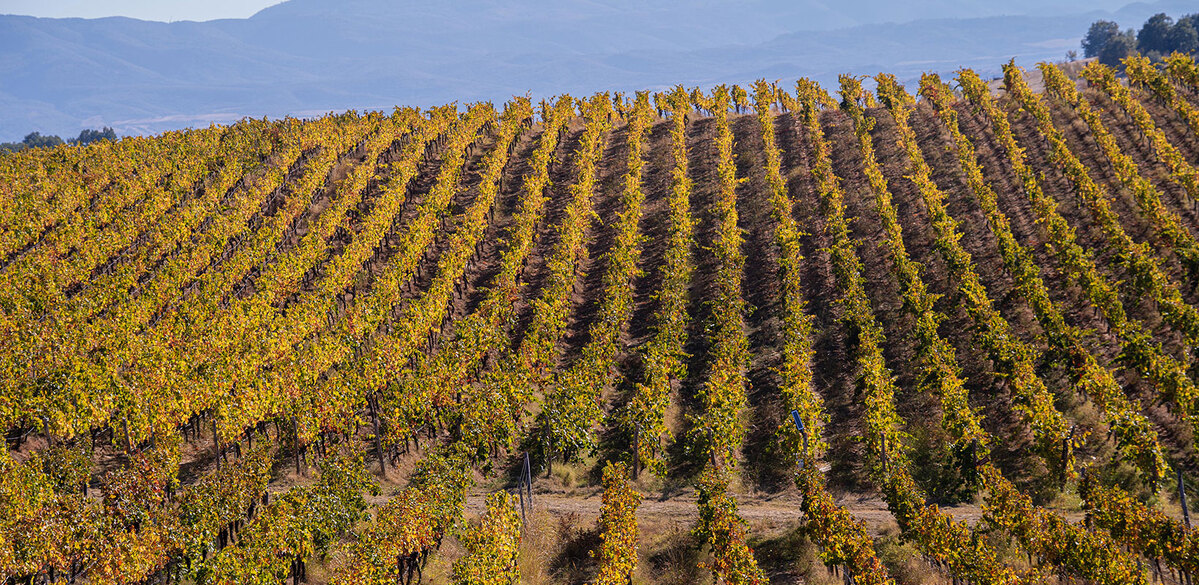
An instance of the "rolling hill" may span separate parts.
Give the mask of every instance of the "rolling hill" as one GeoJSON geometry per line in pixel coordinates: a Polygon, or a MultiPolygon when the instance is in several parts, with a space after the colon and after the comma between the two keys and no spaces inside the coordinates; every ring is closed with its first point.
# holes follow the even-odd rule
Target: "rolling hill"
{"type": "Polygon", "coordinates": [[[907,85],[881,73],[868,92],[858,77],[842,76],[831,94],[813,81],[530,100],[269,120],[0,155],[0,428],[0,577],[7,583],[513,583],[822,583],[850,577],[857,583],[1182,583],[1199,562],[1198,535],[1183,515],[1193,507],[1199,403],[1194,362],[1199,335],[1199,67],[1181,55],[1167,69],[1130,57],[1131,89],[1098,63],[1066,68],[1042,65],[1035,94],[1017,66],[1005,65],[1002,97],[972,69],[907,85]]]}

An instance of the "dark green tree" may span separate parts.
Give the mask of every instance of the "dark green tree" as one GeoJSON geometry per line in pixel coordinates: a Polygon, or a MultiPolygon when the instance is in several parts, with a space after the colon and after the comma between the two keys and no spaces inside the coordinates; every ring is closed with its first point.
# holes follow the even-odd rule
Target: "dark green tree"
{"type": "Polygon", "coordinates": [[[1137,42],[1135,37],[1131,30],[1122,34],[1117,35],[1111,39],[1104,46],[1098,55],[1099,61],[1109,66],[1119,68],[1123,66],[1120,61],[1129,55],[1135,53],[1137,48],[1137,42]]]}
{"type": "Polygon", "coordinates": [[[1184,23],[1188,23],[1193,28],[1197,31],[1199,31],[1199,13],[1195,13],[1193,14],[1185,15],[1177,19],[1176,26],[1184,23]]]}
{"type": "Polygon", "coordinates": [[[64,141],[59,137],[55,135],[43,135],[36,131],[29,134],[24,138],[23,143],[26,148],[34,148],[51,147],[63,145],[64,141]]]}
{"type": "Polygon", "coordinates": [[[1100,20],[1093,23],[1082,41],[1082,46],[1085,57],[1098,57],[1104,48],[1110,41],[1113,38],[1120,35],[1119,25],[1112,21],[1100,20]]]}
{"type": "Polygon", "coordinates": [[[1199,31],[1197,31],[1191,20],[1180,20],[1171,30],[1169,37],[1169,48],[1168,52],[1178,51],[1184,53],[1193,53],[1199,50],[1199,31]]]}
{"type": "Polygon", "coordinates": [[[1173,18],[1164,13],[1158,13],[1145,22],[1136,37],[1136,49],[1145,54],[1152,52],[1168,53],[1170,49],[1170,36],[1174,23],[1173,18]]]}
{"type": "Polygon", "coordinates": [[[84,146],[100,140],[117,141],[117,136],[114,130],[109,127],[104,127],[103,130],[86,129],[82,131],[78,137],[70,141],[73,144],[84,146]]]}

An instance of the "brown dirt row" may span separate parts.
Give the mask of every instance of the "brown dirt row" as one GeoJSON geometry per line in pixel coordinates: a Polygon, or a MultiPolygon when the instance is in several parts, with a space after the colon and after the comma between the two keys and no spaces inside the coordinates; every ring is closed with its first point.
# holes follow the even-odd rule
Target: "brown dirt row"
{"type": "MultiPolygon", "coordinates": [[[[771,192],[765,176],[765,156],[760,125],[755,113],[731,118],[735,138],[734,149],[738,165],[737,175],[743,179],[738,200],[739,218],[745,229],[744,253],[746,257],[743,296],[747,302],[746,323],[752,361],[747,373],[749,384],[749,421],[744,452],[755,456],[745,456],[745,469],[755,488],[773,492],[788,488],[792,482],[793,461],[788,461],[777,447],[777,430],[782,423],[789,420],[779,387],[781,381],[776,371],[782,364],[782,308],[779,251],[774,239],[777,223],[772,216],[771,192]]],[[[779,141],[778,118],[774,118],[777,145],[779,141]]]]}
{"type": "MultiPolygon", "coordinates": [[[[893,119],[885,109],[870,110],[876,121],[872,136],[903,230],[905,245],[910,257],[922,266],[922,278],[930,294],[940,296],[934,308],[947,318],[938,330],[954,347],[972,405],[982,418],[984,429],[994,437],[998,455],[997,462],[1009,477],[1027,483],[1041,470],[1022,453],[1030,445],[1031,436],[1027,426],[1015,411],[1011,396],[996,373],[986,351],[979,347],[974,339],[975,327],[963,304],[956,279],[949,277],[944,259],[934,246],[935,233],[929,224],[928,210],[916,186],[907,176],[912,170],[906,151],[902,149],[893,119]]],[[[947,205],[956,218],[964,215],[962,244],[972,255],[978,272],[995,276],[987,289],[994,300],[1001,300],[1012,294],[1012,284],[1004,272],[998,249],[982,214],[957,173],[935,171],[934,180],[955,181],[942,187],[949,197],[947,205]]],[[[918,429],[916,452],[928,451],[929,455],[917,456],[913,470],[918,480],[929,485],[931,494],[948,496],[956,490],[951,473],[948,478],[939,478],[953,463],[946,453],[938,453],[933,445],[948,443],[948,438],[937,421],[926,421],[918,429]]],[[[932,166],[937,162],[956,162],[939,132],[940,122],[926,110],[917,112],[913,123],[919,139],[932,142],[927,162],[932,166]]],[[[1031,314],[1018,303],[1011,303],[1009,318],[1014,331],[1023,332],[1022,339],[1036,346],[1037,325],[1031,314]]],[[[927,392],[918,397],[904,414],[909,418],[924,419],[923,413],[939,411],[939,399],[927,392]]],[[[870,194],[869,213],[872,222],[879,218],[876,206],[870,194]]],[[[903,335],[913,335],[909,328],[903,335]]]]}
{"type": "MultiPolygon", "coordinates": [[[[1074,193],[1072,185],[1061,171],[1060,167],[1050,162],[1048,142],[1038,134],[1034,119],[1020,111],[1012,113],[1013,131],[1029,155],[1030,167],[1042,177],[1043,188],[1058,202],[1058,210],[1076,230],[1079,242],[1084,248],[1093,252],[1096,263],[1112,283],[1129,280],[1128,272],[1118,263],[1115,247],[1109,244],[1105,233],[1088,207],[1074,193]]],[[[1124,285],[1121,289],[1121,298],[1130,317],[1139,319],[1157,335],[1171,342],[1167,347],[1177,346],[1177,339],[1171,335],[1168,325],[1162,322],[1160,314],[1142,298],[1132,294],[1128,287],[1124,285]]],[[[1144,226],[1130,223],[1137,218],[1121,214],[1128,235],[1135,241],[1143,241],[1144,226]]],[[[1085,148],[1074,154],[1085,161],[1094,157],[1088,156],[1085,148]]],[[[1120,206],[1113,204],[1113,209],[1119,213],[1120,206]]]]}
{"type": "Polygon", "coordinates": [[[518,321],[511,334],[512,348],[518,346],[532,318],[530,302],[538,297],[548,272],[546,265],[549,255],[559,239],[559,226],[564,216],[569,196],[569,186],[575,183],[574,160],[580,147],[583,130],[582,125],[573,125],[558,146],[550,166],[549,176],[551,183],[547,190],[548,200],[544,211],[543,220],[538,228],[536,244],[527,261],[521,277],[524,283],[521,299],[516,302],[518,321]]]}
{"type": "MultiPolygon", "coordinates": [[[[985,176],[992,186],[1018,240],[1032,251],[1051,297],[1063,311],[1068,323],[1084,327],[1095,327],[1097,316],[1087,306],[1087,302],[1080,289],[1063,278],[1059,266],[1046,247],[1047,235],[1035,221],[1036,217],[1019,181],[1007,164],[1007,155],[994,141],[989,122],[963,104],[958,109],[964,133],[973,141],[981,161],[985,176]]],[[[1021,337],[1044,352],[1048,348],[1028,333],[1041,332],[1027,304],[1015,290],[1005,271],[990,229],[980,211],[972,212],[965,217],[975,216],[968,230],[986,234],[988,250],[971,249],[972,253],[987,253],[994,268],[981,268],[980,275],[989,289],[1003,291],[1001,296],[991,294],[1001,312],[1017,330],[1025,332],[1021,337]]],[[[1079,422],[1078,412],[1073,409],[1074,394],[1071,383],[1061,366],[1048,360],[1049,354],[1044,354],[1038,373],[1058,398],[1057,405],[1072,422],[1079,422]]],[[[1004,471],[1012,479],[1030,489],[1035,484],[1043,489],[1048,480],[1043,467],[1038,464],[1027,468],[1020,463],[1021,452],[1004,445],[1000,460],[1005,462],[1004,471]]],[[[932,165],[957,169],[956,154],[949,154],[932,165]]],[[[1013,130],[1021,144],[1031,152],[1033,147],[1014,125],[1013,130]]],[[[1110,353],[1096,352],[1096,357],[1102,361],[1115,356],[1110,353]]],[[[969,187],[963,183],[953,188],[969,194],[969,187]]],[[[1017,414],[1010,412],[992,415],[1018,418],[1017,414]]],[[[977,209],[977,204],[970,193],[970,208],[977,209]]],[[[948,140],[947,131],[938,128],[943,140],[948,140]]],[[[1030,165],[1035,166],[1035,155],[1030,154],[1030,165]]],[[[1059,205],[1059,209],[1069,217],[1067,208],[1059,205]]]]}
{"type": "Polygon", "coordinates": [[[619,213],[623,211],[621,200],[623,185],[622,177],[627,172],[628,130],[627,125],[621,125],[609,131],[600,162],[597,166],[597,177],[592,205],[596,216],[588,231],[588,243],[585,256],[578,265],[578,277],[573,289],[572,303],[573,307],[564,338],[559,345],[560,357],[559,367],[565,369],[575,362],[578,355],[590,340],[590,328],[597,317],[604,293],[603,280],[609,266],[607,252],[612,246],[616,236],[615,227],[619,213]]]}
{"type": "MultiPolygon", "coordinates": [[[[618,428],[617,412],[625,407],[632,395],[634,384],[643,380],[641,346],[652,338],[659,306],[655,298],[662,281],[670,223],[668,199],[672,186],[672,172],[674,164],[671,148],[670,124],[659,120],[647,131],[644,155],[646,163],[642,171],[642,190],[645,197],[642,207],[639,228],[643,238],[640,243],[641,256],[638,266],[641,274],[633,279],[634,298],[633,313],[622,334],[620,342],[624,349],[617,359],[617,373],[610,394],[605,400],[608,416],[602,432],[600,451],[604,458],[619,458],[627,455],[631,447],[631,439],[618,428]]],[[[623,189],[623,184],[615,184],[614,188],[623,189]]]]}
{"type": "MultiPolygon", "coordinates": [[[[466,289],[463,298],[454,302],[450,315],[455,319],[471,312],[485,296],[485,287],[491,283],[500,269],[500,257],[506,237],[513,226],[520,199],[520,179],[530,171],[528,161],[542,135],[540,127],[524,133],[506,164],[500,182],[500,192],[494,207],[493,217],[484,235],[479,253],[474,259],[472,268],[466,279],[466,289]]],[[[454,328],[452,319],[448,329],[454,328]]],[[[441,337],[448,335],[444,330],[441,337]]]]}
{"type": "Polygon", "coordinates": [[[1169,209],[1180,215],[1184,225],[1193,226],[1199,222],[1199,218],[1194,207],[1186,203],[1186,193],[1183,187],[1170,179],[1169,169],[1158,160],[1154,150],[1147,139],[1143,138],[1133,122],[1119,107],[1102,93],[1097,91],[1092,91],[1085,94],[1095,109],[1099,111],[1106,127],[1116,140],[1123,153],[1129,156],[1137,163],[1140,174],[1150,180],[1161,193],[1163,204],[1169,209]]]}
{"type": "Polygon", "coordinates": [[[1181,151],[1184,157],[1193,164],[1199,164],[1199,139],[1180,115],[1160,100],[1149,90],[1134,90],[1134,93],[1149,112],[1158,126],[1163,130],[1172,144],[1181,151]]]}
{"type": "Polygon", "coordinates": [[[679,490],[688,487],[701,462],[696,461],[685,450],[690,443],[688,435],[694,427],[693,418],[703,409],[697,394],[708,377],[708,360],[709,340],[706,334],[712,319],[712,311],[709,303],[716,291],[715,277],[718,264],[712,249],[715,243],[717,219],[713,211],[718,191],[717,172],[718,156],[715,145],[716,127],[714,119],[708,118],[693,119],[688,113],[687,135],[689,174],[692,181],[691,198],[691,211],[694,224],[694,253],[693,262],[696,269],[691,287],[692,298],[689,313],[690,324],[685,350],[688,354],[686,379],[681,380],[679,390],[672,400],[672,409],[678,410],[669,422],[675,440],[667,449],[669,465],[668,479],[669,490],[679,490]]]}
{"type": "MultiPolygon", "coordinates": [[[[988,124],[964,104],[958,110],[962,120],[964,131],[975,140],[976,147],[984,162],[984,171],[999,193],[1001,206],[1012,222],[1013,230],[1024,244],[1034,248],[1034,254],[1053,299],[1058,303],[1070,324],[1093,331],[1086,340],[1090,349],[1101,362],[1117,366],[1117,378],[1130,394],[1146,405],[1146,413],[1157,425],[1164,445],[1176,455],[1188,453],[1189,435],[1178,425],[1176,417],[1167,414],[1163,408],[1154,406],[1158,401],[1150,386],[1132,370],[1118,366],[1119,342],[1109,331],[1101,314],[1091,307],[1077,284],[1068,282],[1058,271],[1059,267],[1043,245],[1030,246],[1032,242],[1043,244],[1047,235],[1032,223],[1033,215],[1003,155],[993,140],[988,124]]],[[[1079,218],[1066,217],[1076,226],[1079,218]]],[[[1059,191],[1051,191],[1056,197],[1060,197],[1059,191]]],[[[1093,433],[1092,444],[1098,438],[1093,433]]],[[[1080,241],[1087,247],[1087,240],[1080,241]]]]}
{"type": "MultiPolygon", "coordinates": [[[[301,193],[291,193],[290,185],[287,185],[288,197],[303,197],[310,200],[309,206],[294,219],[263,265],[255,267],[233,286],[232,292],[227,294],[227,299],[251,295],[254,291],[254,283],[261,272],[273,258],[295,247],[307,232],[309,223],[315,219],[323,209],[327,208],[339,182],[344,179],[351,169],[357,165],[366,163],[365,137],[347,152],[339,153],[338,159],[328,174],[324,183],[311,194],[301,193]]],[[[394,142],[380,158],[398,156],[397,146],[394,142]]]]}
{"type": "Polygon", "coordinates": [[[317,154],[319,147],[302,152],[300,157],[290,165],[282,182],[276,189],[266,196],[261,206],[249,219],[243,234],[229,238],[215,255],[208,265],[199,270],[195,275],[182,285],[179,296],[183,297],[195,293],[198,287],[198,279],[208,271],[219,270],[227,260],[240,250],[246,235],[255,232],[270,217],[276,213],[289,197],[294,196],[291,186],[307,168],[313,156],[317,154]]]}
{"type": "MultiPolygon", "coordinates": [[[[811,146],[813,138],[796,115],[787,115],[778,136],[782,159],[781,169],[786,180],[797,223],[807,235],[803,239],[804,261],[801,270],[801,281],[804,285],[807,312],[813,316],[814,341],[813,384],[824,400],[824,409],[828,416],[824,433],[829,448],[825,458],[831,466],[828,475],[833,484],[849,490],[865,489],[865,470],[863,466],[863,445],[860,440],[864,414],[856,389],[856,369],[847,366],[853,359],[847,343],[847,334],[840,320],[841,311],[836,302],[840,297],[836,287],[828,249],[832,242],[825,232],[825,221],[819,188],[811,172],[814,162],[811,146]]],[[[823,123],[827,137],[830,115],[825,115],[823,123]]]]}

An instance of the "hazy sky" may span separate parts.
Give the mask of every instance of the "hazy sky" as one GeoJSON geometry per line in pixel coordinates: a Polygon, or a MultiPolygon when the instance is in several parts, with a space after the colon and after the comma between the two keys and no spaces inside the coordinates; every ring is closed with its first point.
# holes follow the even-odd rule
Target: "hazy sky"
{"type": "Polygon", "coordinates": [[[245,18],[268,6],[278,3],[282,0],[0,0],[0,14],[16,14],[46,17],[73,17],[94,18],[110,16],[124,16],[148,20],[166,21],[185,20],[211,20],[221,18],[245,18]]]}

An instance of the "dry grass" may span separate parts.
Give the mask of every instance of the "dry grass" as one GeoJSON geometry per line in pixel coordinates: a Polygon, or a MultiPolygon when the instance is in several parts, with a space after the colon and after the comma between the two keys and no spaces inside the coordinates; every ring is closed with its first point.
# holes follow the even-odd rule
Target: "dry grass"
{"type": "Polygon", "coordinates": [[[893,578],[900,584],[951,584],[952,580],[931,566],[923,560],[915,546],[902,540],[897,526],[893,526],[884,531],[883,535],[877,539],[875,547],[878,552],[880,558],[893,578]]]}
{"type": "Polygon", "coordinates": [[[594,574],[595,567],[589,553],[598,546],[598,534],[591,522],[586,522],[576,513],[557,515],[541,510],[533,513],[526,525],[522,538],[519,559],[522,583],[528,585],[583,583],[594,574]]]}
{"type": "Polygon", "coordinates": [[[710,574],[699,566],[703,557],[698,543],[688,531],[676,527],[666,532],[652,536],[643,535],[641,555],[635,582],[640,583],[666,585],[696,585],[711,582],[710,574]]]}

